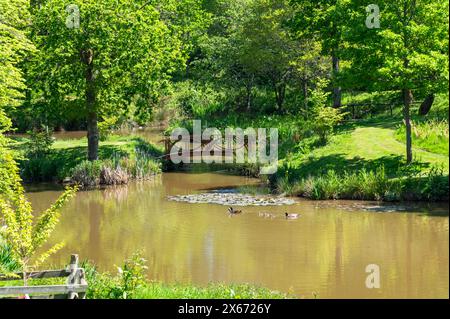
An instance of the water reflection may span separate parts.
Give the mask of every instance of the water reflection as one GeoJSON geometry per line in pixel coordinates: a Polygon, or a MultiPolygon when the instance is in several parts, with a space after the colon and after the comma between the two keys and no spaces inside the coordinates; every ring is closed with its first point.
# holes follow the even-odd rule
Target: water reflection
{"type": "MultiPolygon", "coordinates": [[[[53,264],[65,264],[69,253],[78,252],[82,258],[94,260],[102,269],[111,270],[138,249],[143,248],[149,263],[149,278],[169,282],[191,282],[203,285],[211,281],[248,282],[287,292],[291,291],[298,297],[311,297],[316,292],[319,298],[367,298],[371,297],[394,298],[448,298],[449,223],[447,207],[421,208],[408,207],[400,213],[366,211],[363,207],[372,207],[376,204],[346,201],[340,202],[321,202],[299,201],[296,205],[287,207],[245,207],[242,215],[229,218],[225,206],[206,204],[193,204],[168,201],[167,195],[189,194],[215,188],[251,184],[257,181],[241,177],[213,174],[167,173],[151,181],[133,183],[127,186],[80,192],[64,211],[62,221],[53,237],[54,241],[64,240],[68,245],[52,259],[53,264]],[[381,270],[381,289],[367,289],[365,267],[373,263],[379,265],[381,270]],[[286,220],[283,213],[287,210],[302,213],[298,220],[286,220]],[[427,209],[447,212],[447,216],[441,217],[426,214],[427,209]],[[274,218],[260,218],[261,211],[273,213],[274,218]]],[[[43,210],[60,192],[50,188],[34,189],[29,194],[36,207],[43,210]]]]}

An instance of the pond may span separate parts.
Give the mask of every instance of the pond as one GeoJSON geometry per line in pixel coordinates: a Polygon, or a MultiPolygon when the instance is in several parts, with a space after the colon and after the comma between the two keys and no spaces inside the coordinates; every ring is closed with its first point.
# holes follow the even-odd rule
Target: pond
{"type": "MultiPolygon", "coordinates": [[[[178,282],[206,285],[210,282],[242,283],[246,282],[293,294],[298,297],[312,298],[315,294],[321,298],[449,298],[449,229],[448,204],[421,205],[417,204],[382,204],[370,202],[338,201],[318,202],[295,199],[294,205],[268,206],[241,206],[242,214],[230,216],[225,205],[206,203],[194,203],[170,200],[169,196],[196,194],[219,189],[231,189],[238,186],[257,184],[257,180],[217,173],[185,173],[165,173],[153,180],[131,183],[125,186],[79,192],[74,200],[63,210],[62,219],[52,238],[52,242],[65,241],[67,246],[50,260],[53,265],[64,265],[71,253],[78,253],[80,258],[94,261],[101,269],[112,271],[138,249],[142,249],[148,262],[148,278],[169,283],[178,282]],[[380,289],[366,289],[366,267],[369,263],[380,266],[380,289]],[[298,219],[285,220],[284,212],[301,214],[298,219]]],[[[29,186],[28,194],[36,209],[45,209],[62,192],[53,185],[29,186]]]]}

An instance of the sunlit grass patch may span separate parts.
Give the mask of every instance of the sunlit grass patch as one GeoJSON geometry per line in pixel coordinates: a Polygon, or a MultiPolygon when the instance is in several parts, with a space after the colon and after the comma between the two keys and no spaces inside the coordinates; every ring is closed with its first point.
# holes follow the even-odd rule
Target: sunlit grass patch
{"type": "MultiPolygon", "coordinates": [[[[413,145],[430,152],[449,156],[449,125],[448,120],[442,119],[429,119],[431,120],[419,121],[412,121],[412,133],[413,145]]],[[[396,138],[404,143],[406,139],[405,126],[400,125],[396,132],[396,138]]]]}
{"type": "Polygon", "coordinates": [[[205,287],[201,287],[188,284],[165,284],[156,282],[152,282],[136,291],[135,298],[138,299],[283,299],[287,298],[287,295],[276,291],[247,284],[236,284],[212,283],[205,287]]]}

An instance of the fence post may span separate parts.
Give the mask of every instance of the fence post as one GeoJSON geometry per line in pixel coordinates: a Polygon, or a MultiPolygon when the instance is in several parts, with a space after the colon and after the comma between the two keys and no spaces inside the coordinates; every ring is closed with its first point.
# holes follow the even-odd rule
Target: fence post
{"type": "MultiPolygon", "coordinates": [[[[87,285],[87,282],[85,278],[85,274],[84,269],[79,269],[79,284],[83,285],[87,285]]],[[[85,299],[86,297],[86,292],[82,292],[78,294],[80,299],[85,299]]]]}
{"type": "MultiPolygon", "coordinates": [[[[72,254],[70,260],[69,269],[70,273],[67,279],[67,284],[69,285],[73,285],[77,283],[78,267],[78,255],[76,254],[72,254]]],[[[68,297],[68,299],[73,299],[78,298],[78,294],[75,292],[69,292],[68,297]]]]}

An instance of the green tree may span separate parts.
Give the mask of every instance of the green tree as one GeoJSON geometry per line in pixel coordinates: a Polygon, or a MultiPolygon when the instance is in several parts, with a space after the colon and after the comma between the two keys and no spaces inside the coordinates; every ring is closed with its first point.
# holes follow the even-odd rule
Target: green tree
{"type": "Polygon", "coordinates": [[[16,107],[21,104],[25,96],[26,85],[20,65],[21,60],[28,54],[34,51],[34,47],[27,37],[26,28],[29,23],[30,15],[28,11],[28,1],[24,0],[0,0],[0,196],[13,194],[13,186],[19,182],[18,169],[14,160],[15,154],[8,148],[9,140],[3,135],[11,129],[12,125],[10,119],[5,115],[5,110],[16,107]]]}
{"type": "Polygon", "coordinates": [[[342,94],[338,78],[341,67],[341,52],[343,47],[345,47],[343,36],[344,28],[347,18],[350,13],[348,3],[348,1],[342,0],[290,0],[293,6],[295,12],[292,20],[292,25],[295,31],[301,36],[317,39],[321,42],[322,54],[331,57],[332,68],[333,103],[333,107],[337,108],[341,106],[342,94]]]}
{"type": "Polygon", "coordinates": [[[18,176],[18,168],[16,163],[14,159],[16,155],[8,147],[10,140],[3,134],[11,128],[11,121],[5,116],[4,112],[0,108],[0,198],[3,196],[11,196],[14,192],[14,187],[20,180],[18,176]]]}
{"type": "Polygon", "coordinates": [[[209,37],[200,45],[200,49],[203,54],[197,64],[201,79],[212,82],[228,90],[228,96],[235,96],[239,106],[244,106],[246,110],[251,110],[256,90],[268,92],[273,98],[276,109],[282,110],[285,102],[288,88],[294,86],[294,79],[298,74],[294,62],[299,56],[307,54],[310,47],[292,38],[287,22],[292,14],[288,1],[262,0],[245,0],[223,1],[217,0],[210,4],[209,9],[212,13],[213,21],[209,30],[209,37]],[[205,75],[203,70],[208,69],[209,73],[205,75]]]}
{"type": "Polygon", "coordinates": [[[22,59],[28,54],[34,50],[33,44],[28,40],[26,29],[30,22],[30,14],[28,10],[29,3],[25,0],[0,0],[0,109],[15,107],[20,104],[24,97],[24,91],[26,88],[24,81],[23,73],[19,65],[22,59]]]}
{"type": "Polygon", "coordinates": [[[448,30],[449,9],[448,2],[437,0],[385,0],[377,2],[380,9],[380,28],[368,28],[365,23],[366,17],[366,3],[361,0],[352,0],[351,5],[354,9],[354,13],[346,23],[346,40],[348,45],[345,51],[346,58],[351,61],[346,78],[347,85],[373,90],[399,90],[403,101],[403,115],[406,132],[406,158],[408,164],[413,160],[410,111],[414,96],[426,95],[448,90],[449,73],[448,64],[448,30]]]}
{"type": "Polygon", "coordinates": [[[239,49],[241,53],[239,57],[240,62],[264,84],[268,86],[273,91],[277,108],[281,110],[285,100],[287,87],[295,74],[293,65],[290,63],[301,53],[298,42],[291,39],[289,31],[285,26],[286,22],[290,16],[291,11],[287,1],[273,0],[258,0],[250,3],[251,14],[247,16],[241,27],[239,34],[239,38],[241,45],[239,49]]]}
{"type": "Polygon", "coordinates": [[[34,39],[40,51],[34,62],[33,79],[37,86],[35,99],[44,99],[49,107],[66,108],[75,108],[86,117],[88,134],[88,160],[98,159],[99,133],[98,122],[109,117],[119,115],[126,112],[132,101],[141,100],[137,105],[148,107],[158,98],[163,88],[169,84],[170,75],[184,63],[190,48],[189,41],[183,42],[198,24],[195,19],[201,19],[201,14],[189,14],[187,18],[182,14],[188,10],[182,10],[188,3],[192,13],[200,10],[199,0],[166,1],[126,0],[122,1],[106,0],[47,0],[33,11],[34,39]],[[192,19],[192,24],[186,23],[186,19],[192,19]]]}

